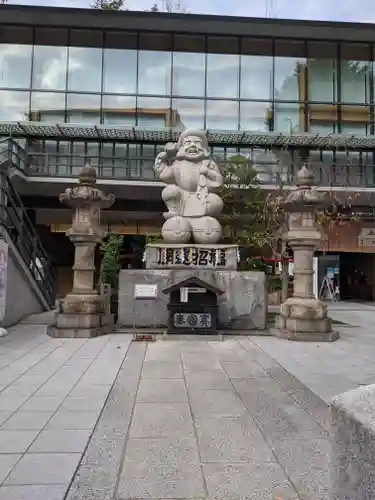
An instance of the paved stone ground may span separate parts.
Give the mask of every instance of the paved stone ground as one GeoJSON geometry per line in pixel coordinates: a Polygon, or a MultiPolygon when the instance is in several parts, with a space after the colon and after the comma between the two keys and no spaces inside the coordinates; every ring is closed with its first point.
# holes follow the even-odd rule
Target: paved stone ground
{"type": "Polygon", "coordinates": [[[375,382],[372,358],[375,346],[375,310],[373,306],[357,304],[336,304],[331,307],[331,317],[355,325],[339,327],[342,337],[334,344],[294,343],[268,337],[239,337],[222,341],[161,341],[153,343],[131,343],[127,335],[115,335],[87,340],[50,340],[45,333],[45,326],[25,324],[12,329],[10,335],[0,340],[0,455],[0,500],[81,500],[174,499],[328,500],[328,481],[327,474],[330,445],[328,437],[328,406],[323,400],[361,384],[375,382]]]}
{"type": "Polygon", "coordinates": [[[161,341],[149,344],[137,343],[132,344],[67,496],[67,500],[154,499],[186,499],[319,500],[328,500],[327,471],[330,445],[327,430],[327,405],[317,397],[249,339],[244,338],[216,342],[194,341],[161,341]]]}
{"type": "Polygon", "coordinates": [[[336,343],[317,343],[285,342],[284,340],[270,337],[251,337],[252,341],[325,401],[329,403],[333,396],[362,385],[375,384],[375,365],[374,361],[375,343],[375,303],[355,303],[341,302],[329,304],[329,314],[334,319],[347,325],[332,325],[340,331],[341,337],[336,343]]]}
{"type": "Polygon", "coordinates": [[[20,325],[11,329],[8,336],[0,339],[0,485],[0,499],[5,500],[61,500],[67,490],[129,347],[131,339],[127,336],[111,336],[88,340],[74,339],[65,340],[51,339],[46,335],[46,327],[39,325],[20,325]]]}

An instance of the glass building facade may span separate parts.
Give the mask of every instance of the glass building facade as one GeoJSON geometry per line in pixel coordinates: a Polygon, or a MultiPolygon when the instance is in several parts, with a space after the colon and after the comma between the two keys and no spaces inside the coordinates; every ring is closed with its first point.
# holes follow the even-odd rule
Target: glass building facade
{"type": "Polygon", "coordinates": [[[373,47],[369,44],[353,44],[299,40],[278,40],[249,38],[209,37],[196,35],[65,30],[23,30],[19,37],[23,43],[0,43],[0,121],[41,121],[110,126],[136,126],[147,129],[178,128],[193,127],[229,131],[237,130],[252,131],[304,132],[374,134],[374,77],[373,47]]]}
{"type": "MultiPolygon", "coordinates": [[[[189,33],[154,32],[35,27],[8,26],[2,28],[0,40],[0,121],[8,121],[83,124],[89,128],[100,124],[110,128],[134,126],[146,130],[197,128],[222,131],[279,132],[287,134],[309,132],[324,135],[340,133],[362,135],[374,135],[374,83],[375,45],[363,43],[250,37],[212,36],[189,33]]],[[[155,156],[164,145],[156,143],[131,143],[60,138],[29,141],[27,146],[34,172],[74,176],[86,161],[99,167],[101,176],[123,178],[153,178],[152,167],[155,156]]],[[[320,182],[334,183],[375,184],[374,152],[313,152],[313,159],[326,168],[327,175],[320,176],[320,182]]],[[[212,144],[214,154],[225,158],[242,150],[228,145],[212,144]]]]}

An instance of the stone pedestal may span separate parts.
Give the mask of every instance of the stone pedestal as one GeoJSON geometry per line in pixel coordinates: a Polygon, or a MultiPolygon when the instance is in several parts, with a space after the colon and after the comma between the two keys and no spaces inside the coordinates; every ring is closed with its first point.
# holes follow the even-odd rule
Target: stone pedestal
{"type": "Polygon", "coordinates": [[[329,469],[330,475],[330,483],[329,500],[371,500],[375,498],[375,429],[374,425],[375,417],[375,385],[363,386],[335,397],[330,406],[331,424],[330,434],[332,446],[329,469]]]}
{"type": "Polygon", "coordinates": [[[294,250],[294,289],[293,296],[289,298],[281,305],[280,314],[276,321],[276,335],[290,340],[313,341],[335,341],[339,336],[338,332],[332,331],[332,322],[327,316],[327,305],[313,296],[313,262],[314,254],[322,236],[316,222],[316,212],[321,203],[319,195],[312,187],[313,175],[305,164],[297,176],[297,189],[289,194],[284,204],[284,209],[288,214],[288,230],[287,237],[288,245],[294,250]]]}
{"type": "Polygon", "coordinates": [[[79,184],[76,188],[68,189],[60,196],[60,200],[75,209],[72,226],[66,233],[75,247],[75,257],[73,269],[73,290],[61,301],[55,324],[49,329],[49,334],[54,337],[94,337],[110,331],[113,325],[113,321],[107,311],[105,300],[96,290],[94,281],[95,263],[95,250],[97,245],[101,240],[104,234],[100,227],[100,209],[110,207],[114,201],[114,196],[106,194],[95,187],[96,181],[96,171],[88,165],[80,172],[79,184]]]}
{"type": "Polygon", "coordinates": [[[121,270],[119,278],[119,308],[117,325],[121,328],[133,330],[134,327],[148,329],[166,329],[168,322],[168,297],[162,291],[176,283],[195,276],[204,281],[208,281],[225,292],[218,299],[219,311],[219,329],[228,334],[238,335],[242,334],[248,335],[250,330],[257,331],[257,334],[269,334],[265,332],[267,316],[266,278],[264,272],[252,271],[233,271],[229,270],[215,271],[208,269],[147,269],[145,270],[121,270]],[[153,300],[136,300],[134,294],[136,285],[152,285],[157,287],[157,297],[153,300]]]}

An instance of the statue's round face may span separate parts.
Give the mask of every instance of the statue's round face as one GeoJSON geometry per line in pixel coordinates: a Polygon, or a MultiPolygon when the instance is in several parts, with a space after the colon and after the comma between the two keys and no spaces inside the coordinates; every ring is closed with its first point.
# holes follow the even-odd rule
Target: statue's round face
{"type": "Polygon", "coordinates": [[[191,136],[184,138],[183,145],[183,151],[186,157],[193,159],[197,159],[205,155],[205,147],[203,142],[201,138],[192,136],[191,136]]]}

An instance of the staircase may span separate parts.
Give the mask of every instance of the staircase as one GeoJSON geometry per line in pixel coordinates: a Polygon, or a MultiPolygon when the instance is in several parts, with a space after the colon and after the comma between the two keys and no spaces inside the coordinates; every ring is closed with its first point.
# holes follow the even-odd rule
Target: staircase
{"type": "Polygon", "coordinates": [[[25,151],[14,139],[9,138],[0,140],[0,234],[7,241],[11,241],[18,252],[24,264],[29,271],[45,302],[51,310],[55,305],[55,287],[56,279],[54,271],[37,233],[17,192],[11,182],[10,174],[13,169],[23,172],[27,167],[27,156],[25,151]]]}

